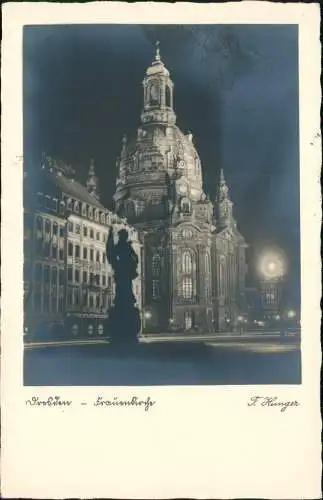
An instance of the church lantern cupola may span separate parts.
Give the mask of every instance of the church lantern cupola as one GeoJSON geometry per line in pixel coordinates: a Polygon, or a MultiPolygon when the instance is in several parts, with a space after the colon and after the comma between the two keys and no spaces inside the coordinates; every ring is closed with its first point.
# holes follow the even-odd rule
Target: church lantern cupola
{"type": "Polygon", "coordinates": [[[173,92],[174,86],[167,69],[161,59],[159,47],[159,42],[156,42],[156,51],[155,58],[150,67],[148,67],[143,83],[144,95],[143,109],[141,119],[143,123],[148,123],[152,122],[157,123],[161,123],[176,124],[176,116],[173,107],[173,92]]]}

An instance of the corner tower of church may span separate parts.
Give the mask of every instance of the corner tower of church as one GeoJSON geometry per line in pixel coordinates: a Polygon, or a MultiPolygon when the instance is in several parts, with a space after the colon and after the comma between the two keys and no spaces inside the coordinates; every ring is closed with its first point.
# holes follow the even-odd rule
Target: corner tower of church
{"type": "Polygon", "coordinates": [[[144,251],[144,307],[146,322],[144,328],[149,331],[191,330],[205,332],[214,329],[222,329],[225,322],[226,309],[222,308],[221,319],[218,314],[220,287],[213,285],[219,280],[217,241],[217,215],[220,201],[214,206],[203,191],[201,162],[194,145],[192,133],[184,133],[177,127],[174,106],[174,86],[169,72],[162,61],[157,41],[155,56],[143,79],[143,106],[141,114],[141,123],[134,138],[123,137],[120,157],[117,161],[117,181],[114,199],[117,213],[138,229],[141,234],[144,251]]]}

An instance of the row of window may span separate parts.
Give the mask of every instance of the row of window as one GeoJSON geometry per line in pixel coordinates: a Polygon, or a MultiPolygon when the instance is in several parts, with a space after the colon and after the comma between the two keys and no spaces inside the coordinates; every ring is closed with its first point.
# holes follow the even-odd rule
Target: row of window
{"type": "Polygon", "coordinates": [[[49,219],[45,219],[41,217],[37,217],[36,220],[36,229],[38,233],[52,234],[57,236],[64,237],[65,233],[65,228],[63,225],[59,225],[56,221],[53,221],[49,219]]]}
{"type": "MultiPolygon", "coordinates": [[[[89,237],[89,238],[94,240],[95,239],[98,241],[106,242],[106,234],[98,231],[94,231],[94,229],[92,228],[88,228],[87,226],[83,226],[83,235],[85,238],[89,237]]],[[[77,223],[74,223],[70,221],[68,224],[68,232],[80,235],[81,233],[81,225],[77,223]]]]}
{"type": "Polygon", "coordinates": [[[70,213],[80,214],[85,217],[105,225],[105,224],[109,225],[118,222],[118,217],[114,214],[107,214],[103,211],[85,203],[83,203],[77,200],[68,199],[66,202],[62,200],[60,201],[47,195],[44,196],[42,193],[37,193],[37,203],[40,208],[49,208],[53,212],[65,215],[66,211],[70,213]]]}
{"type": "Polygon", "coordinates": [[[106,256],[105,252],[96,251],[94,248],[83,247],[81,254],[81,249],[80,245],[76,244],[75,245],[71,242],[69,242],[68,245],[68,256],[77,259],[89,260],[91,262],[104,263],[102,264],[106,263],[106,256]]]}
{"type": "Polygon", "coordinates": [[[70,282],[89,284],[93,286],[100,286],[107,287],[111,289],[113,284],[113,280],[112,276],[109,276],[91,273],[86,270],[80,271],[79,269],[69,266],[67,269],[67,280],[70,282]]]}
{"type": "MultiPolygon", "coordinates": [[[[181,287],[179,291],[179,296],[184,299],[192,299],[196,292],[195,287],[195,283],[191,277],[184,277],[181,282],[181,287]]],[[[152,279],[152,296],[154,300],[157,300],[161,298],[161,291],[160,280],[158,280],[154,279],[153,281],[152,279]]],[[[207,294],[209,293],[208,291],[207,294]]]]}

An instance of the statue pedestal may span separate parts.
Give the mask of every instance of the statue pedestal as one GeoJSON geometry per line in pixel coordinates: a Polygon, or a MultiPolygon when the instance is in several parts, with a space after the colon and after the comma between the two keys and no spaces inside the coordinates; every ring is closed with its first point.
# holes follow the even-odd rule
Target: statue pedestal
{"type": "Polygon", "coordinates": [[[132,305],[128,306],[118,306],[116,305],[109,310],[108,330],[110,337],[111,344],[121,346],[133,346],[137,344],[141,326],[140,314],[138,309],[132,305]]]}

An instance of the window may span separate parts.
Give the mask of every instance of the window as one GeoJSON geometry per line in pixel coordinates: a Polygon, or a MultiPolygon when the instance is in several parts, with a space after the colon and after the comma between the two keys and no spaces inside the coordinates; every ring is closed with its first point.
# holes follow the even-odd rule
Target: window
{"type": "Polygon", "coordinates": [[[182,203],[182,212],[185,214],[189,214],[190,212],[190,202],[187,200],[183,200],[182,203]]]}
{"type": "Polygon", "coordinates": [[[99,241],[100,241],[100,234],[98,231],[96,234],[96,240],[99,241]]]}
{"type": "Polygon", "coordinates": [[[75,282],[79,283],[80,279],[80,273],[78,269],[75,269],[75,282]]]}
{"type": "Polygon", "coordinates": [[[166,86],[165,101],[167,107],[171,107],[171,92],[169,86],[166,86]]]}
{"type": "Polygon", "coordinates": [[[64,260],[64,249],[65,248],[61,247],[59,249],[59,260],[64,260]]]}
{"type": "Polygon", "coordinates": [[[96,307],[99,308],[100,306],[100,301],[101,303],[100,299],[100,295],[97,295],[96,298],[96,307]]]}
{"type": "Polygon", "coordinates": [[[190,252],[188,251],[183,251],[182,258],[182,272],[185,273],[190,274],[192,271],[192,256],[190,252]]]}
{"type": "Polygon", "coordinates": [[[80,234],[81,229],[79,224],[76,224],[75,227],[75,232],[76,234],[80,234]]]}
{"type": "Polygon", "coordinates": [[[70,212],[72,211],[72,200],[69,199],[67,202],[67,211],[70,212]]]}
{"type": "Polygon", "coordinates": [[[84,204],[82,204],[82,215],[85,216],[86,216],[86,205],[84,204]]]}
{"type": "Polygon", "coordinates": [[[54,223],[53,226],[53,235],[57,235],[58,233],[58,227],[57,223],[54,223]]]}
{"type": "Polygon", "coordinates": [[[58,272],[56,267],[52,267],[52,284],[56,284],[57,280],[58,272]]]}
{"type": "Polygon", "coordinates": [[[136,215],[140,215],[145,209],[145,201],[143,200],[137,200],[136,203],[136,215]]]}
{"type": "Polygon", "coordinates": [[[83,249],[83,259],[86,260],[87,260],[88,256],[88,250],[85,246],[83,249]]]}
{"type": "Polygon", "coordinates": [[[92,249],[90,249],[90,261],[93,262],[94,258],[94,250],[92,249]]]}
{"type": "Polygon", "coordinates": [[[43,228],[43,222],[42,218],[38,217],[37,216],[36,223],[36,228],[37,230],[42,232],[43,228]]]}
{"type": "Polygon", "coordinates": [[[183,229],[182,233],[182,237],[184,238],[191,239],[193,236],[193,234],[191,230],[184,228],[186,229],[183,229]]]}
{"type": "Polygon", "coordinates": [[[75,245],[75,258],[80,258],[80,247],[79,245],[75,245]]]}
{"type": "Polygon", "coordinates": [[[50,267],[46,265],[44,267],[44,281],[45,283],[49,283],[50,279],[50,267]]]}
{"type": "Polygon", "coordinates": [[[79,289],[75,289],[74,292],[74,297],[75,305],[78,306],[79,306],[80,302],[80,300],[79,289]]]}
{"type": "Polygon", "coordinates": [[[49,241],[44,241],[43,252],[44,250],[43,255],[48,258],[50,255],[50,245],[49,241]]]}
{"type": "Polygon", "coordinates": [[[160,200],[160,197],[158,193],[152,193],[151,198],[151,203],[154,204],[159,204],[160,200]]]}
{"type": "Polygon", "coordinates": [[[70,241],[68,244],[68,256],[73,256],[73,245],[70,241]]]}
{"type": "Polygon", "coordinates": [[[189,311],[185,311],[184,315],[185,329],[188,330],[192,328],[193,324],[192,313],[189,311]]]}
{"type": "Polygon", "coordinates": [[[35,281],[40,283],[42,280],[42,265],[40,264],[36,264],[35,267],[35,281]]]}
{"type": "Polygon", "coordinates": [[[93,295],[90,295],[89,300],[89,307],[92,308],[93,308],[94,304],[94,300],[93,295]]]}
{"type": "Polygon", "coordinates": [[[72,306],[73,304],[73,289],[69,287],[68,290],[68,294],[67,292],[68,298],[68,305],[72,306]]]}
{"type": "Polygon", "coordinates": [[[61,226],[59,229],[59,235],[60,237],[64,237],[65,233],[64,227],[61,226]]]}
{"type": "Polygon", "coordinates": [[[88,213],[88,217],[91,219],[93,219],[93,211],[91,207],[89,207],[88,213]]]}
{"type": "Polygon", "coordinates": [[[154,299],[156,299],[160,298],[160,281],[158,280],[153,280],[152,283],[152,294],[154,299]]]}
{"type": "Polygon", "coordinates": [[[50,222],[47,220],[45,220],[45,233],[50,233],[50,222]]]}
{"type": "Polygon", "coordinates": [[[192,298],[193,292],[193,288],[192,279],[188,277],[185,277],[182,282],[182,291],[183,297],[184,299],[188,299],[192,298]]]}
{"type": "Polygon", "coordinates": [[[73,228],[74,230],[73,226],[73,222],[68,222],[68,232],[74,233],[73,232],[73,228]]]}
{"type": "Polygon", "coordinates": [[[100,262],[100,253],[99,250],[96,254],[96,262],[100,262]]]}
{"type": "Polygon", "coordinates": [[[76,202],[74,204],[74,211],[75,213],[79,213],[79,204],[80,203],[76,202]]]}
{"type": "Polygon", "coordinates": [[[56,260],[57,258],[57,247],[56,245],[52,245],[52,258],[56,260]]]}
{"type": "Polygon", "coordinates": [[[60,214],[64,214],[65,212],[65,204],[62,200],[60,203],[60,207],[59,211],[60,209],[60,214]]]}
{"type": "Polygon", "coordinates": [[[106,284],[106,277],[104,274],[102,277],[102,286],[104,286],[105,288],[106,284]]]}
{"type": "Polygon", "coordinates": [[[68,281],[73,281],[73,268],[70,266],[69,265],[67,272],[68,270],[67,275],[68,281]]]}
{"type": "Polygon", "coordinates": [[[85,285],[88,281],[88,275],[87,271],[83,271],[83,283],[85,283],[85,285]]]}
{"type": "Polygon", "coordinates": [[[59,272],[59,284],[62,285],[64,284],[65,278],[65,274],[63,269],[60,269],[59,272]]]}
{"type": "Polygon", "coordinates": [[[86,226],[84,226],[83,229],[83,233],[84,237],[87,237],[88,231],[88,230],[86,226]]]}
{"type": "Polygon", "coordinates": [[[93,239],[94,239],[94,232],[92,228],[90,231],[90,238],[93,239]]]}
{"type": "Polygon", "coordinates": [[[160,272],[161,263],[161,259],[159,254],[155,254],[152,259],[152,272],[153,276],[159,276],[160,272]]]}
{"type": "Polygon", "coordinates": [[[105,263],[106,261],[106,256],[104,252],[102,254],[102,263],[105,263]]]}

